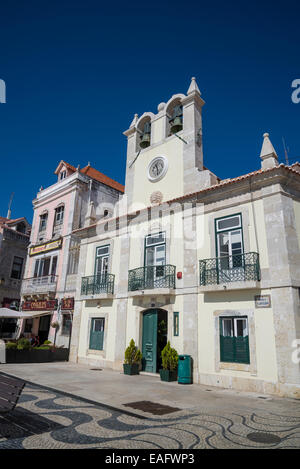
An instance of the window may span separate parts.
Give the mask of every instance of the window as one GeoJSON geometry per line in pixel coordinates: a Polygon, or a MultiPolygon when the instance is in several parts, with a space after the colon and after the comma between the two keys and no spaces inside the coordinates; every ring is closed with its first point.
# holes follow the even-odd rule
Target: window
{"type": "Polygon", "coordinates": [[[221,273],[220,275],[225,277],[222,280],[226,281],[226,275],[231,275],[229,271],[243,266],[243,244],[242,221],[241,213],[237,215],[234,215],[215,220],[216,240],[216,252],[217,258],[220,258],[218,262],[218,268],[221,273]]]}
{"type": "Polygon", "coordinates": [[[23,260],[24,262],[23,258],[15,256],[13,262],[11,274],[11,278],[17,279],[21,279],[22,274],[23,260]]]}
{"type": "Polygon", "coordinates": [[[57,226],[62,224],[63,223],[64,215],[64,206],[60,206],[55,209],[55,213],[54,226],[57,226]]]}
{"type": "Polygon", "coordinates": [[[227,230],[241,227],[241,215],[239,214],[237,215],[236,215],[216,220],[217,230],[218,231],[227,230]]]}
{"type": "Polygon", "coordinates": [[[220,360],[221,362],[250,363],[248,328],[248,321],[247,317],[220,317],[220,360]]]}
{"type": "Polygon", "coordinates": [[[18,224],[16,228],[16,232],[17,231],[21,233],[26,233],[26,225],[22,222],[18,224]]]}
{"type": "Polygon", "coordinates": [[[65,170],[61,172],[60,175],[60,180],[64,180],[62,179],[66,178],[66,170],[65,170]]]}
{"type": "Polygon", "coordinates": [[[52,258],[51,269],[51,275],[54,276],[56,275],[57,261],[57,256],[53,256],[52,258]]]}
{"type": "Polygon", "coordinates": [[[97,247],[96,252],[95,271],[95,275],[100,277],[100,278],[104,276],[108,273],[109,251],[109,246],[104,246],[102,247],[97,247]]]}
{"type": "Polygon", "coordinates": [[[96,350],[103,350],[104,334],[105,319],[103,318],[93,318],[91,321],[90,341],[89,345],[89,349],[96,350]]]}
{"type": "Polygon", "coordinates": [[[173,315],[173,332],[174,336],[179,336],[179,312],[174,312],[173,315]]]}
{"type": "Polygon", "coordinates": [[[61,334],[69,336],[70,335],[72,322],[71,314],[63,314],[62,325],[62,330],[61,334]]]}
{"type": "Polygon", "coordinates": [[[145,260],[144,258],[145,267],[154,266],[156,267],[152,269],[146,269],[147,280],[148,284],[153,276],[154,285],[156,281],[165,276],[166,253],[165,237],[165,233],[156,233],[158,234],[150,235],[146,236],[145,241],[145,260]]]}
{"type": "Polygon", "coordinates": [[[40,215],[40,221],[39,228],[39,232],[42,232],[46,230],[48,215],[48,213],[44,213],[40,215]]]}
{"type": "Polygon", "coordinates": [[[24,330],[24,333],[30,333],[32,332],[33,320],[34,319],[26,319],[24,330]]]}
{"type": "Polygon", "coordinates": [[[54,257],[47,257],[39,259],[36,260],[34,270],[34,278],[51,276],[54,280],[55,279],[57,263],[57,256],[52,256],[54,257]]]}

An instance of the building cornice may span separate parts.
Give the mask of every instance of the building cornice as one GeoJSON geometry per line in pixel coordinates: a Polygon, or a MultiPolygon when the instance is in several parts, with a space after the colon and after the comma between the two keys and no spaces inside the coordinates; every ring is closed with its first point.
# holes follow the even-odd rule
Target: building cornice
{"type": "MultiPolygon", "coordinates": [[[[163,210],[163,207],[169,206],[174,203],[202,203],[206,204],[231,197],[235,197],[247,192],[251,192],[259,190],[271,185],[282,184],[288,184],[288,187],[298,188],[300,198],[300,172],[291,166],[281,165],[263,170],[261,169],[236,178],[230,179],[199,191],[181,196],[167,201],[159,205],[146,207],[138,211],[140,214],[149,210],[163,210]]],[[[115,222],[125,222],[132,217],[136,216],[137,212],[131,212],[120,216],[100,221],[96,223],[73,231],[73,234],[82,238],[95,236],[97,228],[106,223],[109,224],[115,222]]]]}

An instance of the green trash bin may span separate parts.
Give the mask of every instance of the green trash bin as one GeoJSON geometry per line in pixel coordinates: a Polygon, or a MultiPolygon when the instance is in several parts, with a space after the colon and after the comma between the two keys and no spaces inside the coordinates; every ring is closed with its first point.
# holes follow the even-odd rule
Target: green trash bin
{"type": "Polygon", "coordinates": [[[192,384],[192,359],[190,355],[179,355],[178,362],[178,383],[181,384],[192,384]]]}

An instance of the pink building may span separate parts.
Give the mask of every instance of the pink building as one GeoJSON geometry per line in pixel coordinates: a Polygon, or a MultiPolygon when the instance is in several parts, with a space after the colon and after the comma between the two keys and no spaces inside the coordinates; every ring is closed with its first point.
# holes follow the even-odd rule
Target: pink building
{"type": "Polygon", "coordinates": [[[21,293],[22,297],[22,311],[31,312],[33,317],[23,322],[21,331],[25,336],[38,335],[41,343],[48,339],[60,346],[68,346],[70,338],[75,295],[80,243],[72,233],[75,229],[86,226],[111,214],[115,205],[124,191],[124,187],[120,184],[88,165],[82,169],[76,168],[61,160],[55,172],[58,182],[45,189],[41,188],[33,202],[34,214],[30,242],[21,293]],[[55,338],[56,329],[51,326],[55,323],[59,323],[59,327],[55,338]]]}

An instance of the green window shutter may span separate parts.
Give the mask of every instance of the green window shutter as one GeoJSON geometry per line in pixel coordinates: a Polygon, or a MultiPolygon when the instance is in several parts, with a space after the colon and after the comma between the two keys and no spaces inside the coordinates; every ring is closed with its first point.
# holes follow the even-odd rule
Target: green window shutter
{"type": "Polygon", "coordinates": [[[248,336],[244,336],[246,337],[236,337],[235,340],[235,350],[236,362],[239,363],[244,363],[248,364],[250,363],[249,344],[249,340],[248,336]]]}
{"type": "Polygon", "coordinates": [[[235,342],[234,337],[225,337],[221,335],[220,336],[220,353],[221,357],[220,358],[222,362],[235,362],[235,342]]]}
{"type": "MultiPolygon", "coordinates": [[[[232,336],[223,336],[222,333],[223,329],[222,320],[225,318],[220,318],[220,362],[241,363],[248,364],[250,363],[249,340],[248,336],[243,337],[241,336],[236,337],[232,336]]],[[[229,317],[225,319],[230,319],[229,317]]]]}

